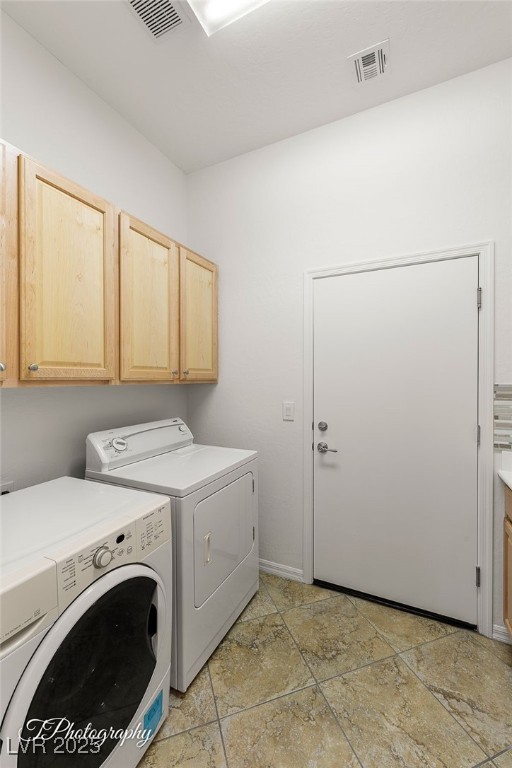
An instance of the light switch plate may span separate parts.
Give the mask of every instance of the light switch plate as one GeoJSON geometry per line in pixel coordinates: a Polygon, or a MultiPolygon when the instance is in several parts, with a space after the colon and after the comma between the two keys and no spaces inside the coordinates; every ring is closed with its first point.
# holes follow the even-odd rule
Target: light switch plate
{"type": "Polygon", "coordinates": [[[291,401],[283,401],[282,406],[282,417],[284,421],[294,421],[295,417],[295,402],[291,401]]]}

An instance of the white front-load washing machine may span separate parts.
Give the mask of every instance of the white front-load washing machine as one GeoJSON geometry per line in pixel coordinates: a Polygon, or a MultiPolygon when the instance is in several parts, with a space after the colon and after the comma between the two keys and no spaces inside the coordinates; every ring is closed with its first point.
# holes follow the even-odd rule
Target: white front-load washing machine
{"type": "Polygon", "coordinates": [[[87,439],[86,462],[86,477],[92,480],[167,494],[171,499],[173,534],[173,620],[171,686],[184,692],[259,587],[257,479],[257,453],[253,451],[195,444],[191,432],[181,419],[176,418],[89,434],[87,439]]]}
{"type": "Polygon", "coordinates": [[[0,765],[5,768],[135,768],[167,714],[170,679],[172,580],[172,549],[170,541],[170,506],[167,497],[96,484],[65,477],[6,495],[1,499],[0,672],[1,683],[0,718],[0,765]]]}

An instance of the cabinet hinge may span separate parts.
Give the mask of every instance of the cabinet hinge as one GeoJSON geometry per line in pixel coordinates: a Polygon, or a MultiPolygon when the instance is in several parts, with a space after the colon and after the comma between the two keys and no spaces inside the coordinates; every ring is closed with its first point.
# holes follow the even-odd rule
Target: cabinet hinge
{"type": "Polygon", "coordinates": [[[478,287],[477,292],[477,308],[480,310],[482,306],[482,288],[480,287],[478,287]]]}
{"type": "Polygon", "coordinates": [[[252,534],[252,540],[255,541],[255,526],[253,526],[252,532],[253,536],[252,534]]]}
{"type": "Polygon", "coordinates": [[[477,445],[480,445],[481,437],[481,428],[479,424],[477,426],[477,445]]]}
{"type": "Polygon", "coordinates": [[[476,586],[478,589],[481,585],[481,570],[480,566],[476,566],[476,586]]]}
{"type": "Polygon", "coordinates": [[[312,430],[314,430],[314,420],[312,423],[312,430]]]}
{"type": "Polygon", "coordinates": [[[252,482],[252,491],[254,495],[255,492],[255,481],[253,477],[252,482]]]}

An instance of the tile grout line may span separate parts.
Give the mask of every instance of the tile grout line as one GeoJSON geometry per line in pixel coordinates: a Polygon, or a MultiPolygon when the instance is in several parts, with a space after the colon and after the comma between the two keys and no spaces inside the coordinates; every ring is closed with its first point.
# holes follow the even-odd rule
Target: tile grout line
{"type": "MultiPolygon", "coordinates": [[[[401,650],[395,649],[373,622],[368,618],[364,614],[358,607],[355,602],[355,598],[352,600],[350,595],[341,592],[332,597],[325,598],[289,608],[279,609],[274,600],[277,610],[294,641],[303,659],[307,665],[314,679],[319,683],[328,681],[340,676],[344,676],[351,673],[369,666],[380,663],[381,661],[388,660],[397,656],[401,657],[401,654],[414,650],[464,631],[462,628],[453,627],[453,630],[437,638],[425,641],[401,650]],[[371,661],[353,669],[328,677],[319,682],[307,663],[287,624],[283,614],[289,611],[304,608],[308,608],[316,604],[327,601],[340,596],[345,596],[354,607],[357,613],[369,623],[377,633],[382,640],[391,648],[394,654],[375,660],[371,661]]],[[[480,647],[485,647],[481,643],[480,647]]],[[[382,606],[385,608],[388,606],[382,606]]]]}
{"type": "MultiPolygon", "coordinates": [[[[373,661],[349,671],[335,675],[320,682],[305,659],[298,644],[288,626],[283,615],[288,611],[307,607],[334,598],[325,598],[285,609],[281,609],[276,605],[278,612],[284,623],[304,662],[310,671],[316,684],[327,704],[360,765],[363,765],[330,705],[321,687],[321,683],[350,674],[366,667],[388,660],[398,658],[402,661],[417,679],[420,684],[444,709],[481,752],[486,753],[466,729],[433,693],[409,665],[406,660],[400,655],[416,649],[462,632],[461,628],[455,628],[441,637],[426,641],[401,651],[395,650],[378,629],[363,613],[349,596],[345,595],[358,614],[367,621],[390,648],[394,651],[392,655],[373,661]]],[[[493,756],[486,756],[485,760],[473,767],[480,768],[491,762],[496,757],[500,756],[508,751],[508,749],[493,756]]]]}
{"type": "MultiPolygon", "coordinates": [[[[434,694],[402,657],[407,652],[456,634],[463,631],[457,628],[438,638],[432,639],[400,651],[396,651],[379,631],[372,621],[366,617],[349,596],[342,593],[287,608],[282,608],[278,606],[265,582],[260,577],[260,585],[269,597],[299,653],[314,682],[309,685],[303,686],[243,709],[231,714],[220,717],[208,662],[208,674],[215,707],[216,719],[180,732],[186,733],[201,727],[217,722],[227,768],[229,764],[222,730],[221,721],[271,702],[314,687],[318,689],[360,766],[363,768],[363,765],[321,688],[322,684],[338,677],[343,677],[366,667],[399,657],[405,663],[407,667],[418,680],[421,686],[427,690],[436,702],[440,703],[443,707],[462,730],[485,755],[484,751],[474,738],[434,694]],[[390,646],[394,653],[390,656],[370,662],[354,669],[319,681],[308,663],[287,624],[283,614],[291,610],[311,607],[315,604],[333,599],[343,595],[353,605],[357,613],[368,622],[382,639],[390,646]]],[[[482,762],[473,767],[480,768],[491,764],[492,760],[508,752],[508,748],[492,756],[486,756],[482,762]]],[[[253,618],[258,619],[273,615],[272,611],[253,618]]],[[[162,742],[180,734],[173,734],[158,742],[162,742]]],[[[486,647],[481,643],[479,647],[486,647]]],[[[255,619],[248,619],[243,622],[255,619]]]]}
{"type": "MultiPolygon", "coordinates": [[[[276,606],[278,612],[284,624],[304,661],[317,685],[326,682],[335,678],[343,676],[385,660],[396,657],[399,653],[388,643],[384,640],[393,652],[390,656],[384,657],[382,659],[374,660],[346,672],[337,674],[319,681],[306,660],[299,646],[287,624],[283,614],[289,611],[302,608],[311,607],[311,606],[335,598],[324,598],[321,600],[313,601],[310,603],[305,603],[291,608],[281,609],[276,606]]],[[[371,624],[362,614],[357,608],[354,603],[350,601],[358,614],[371,624]]],[[[338,597],[343,593],[333,596],[338,597]]],[[[380,633],[378,633],[380,638],[380,633]]]]}
{"type": "Polygon", "coordinates": [[[325,694],[322,688],[321,689],[321,684],[316,684],[329,710],[332,714],[341,731],[361,768],[364,768],[364,765],[361,758],[360,758],[351,742],[340,721],[336,713],[332,707],[325,694]]]}
{"type": "Polygon", "coordinates": [[[492,757],[488,758],[486,762],[480,763],[472,768],[484,768],[484,766],[490,766],[494,760],[503,756],[510,752],[512,755],[512,744],[499,752],[494,754],[492,757]]]}
{"type": "Polygon", "coordinates": [[[511,744],[499,752],[493,755],[492,758],[493,759],[500,757],[510,752],[512,753],[512,744],[511,744]]]}
{"type": "MultiPolygon", "coordinates": [[[[455,629],[440,638],[436,638],[401,651],[396,651],[381,634],[376,626],[359,609],[350,596],[342,593],[287,608],[279,608],[264,581],[260,577],[260,583],[275,609],[275,613],[279,615],[313,680],[312,684],[300,687],[267,700],[243,709],[231,714],[220,717],[208,661],[206,665],[216,714],[216,719],[187,728],[163,738],[155,740],[155,744],[162,743],[179,735],[191,732],[216,722],[218,726],[226,765],[229,768],[229,764],[222,730],[221,721],[266,704],[310,688],[317,688],[325,701],[335,720],[360,766],[363,768],[363,764],[354,749],[337,716],[328,701],[321,687],[322,684],[339,677],[343,677],[366,667],[397,657],[401,658],[400,654],[431,643],[462,630],[455,629]],[[354,607],[359,615],[366,620],[393,650],[395,654],[368,663],[354,669],[320,680],[316,677],[288,626],[282,614],[292,610],[310,607],[318,603],[334,599],[340,596],[345,596],[354,607]]],[[[482,768],[495,758],[505,754],[510,748],[504,750],[486,759],[473,768],[482,768]]],[[[274,611],[251,619],[245,619],[243,623],[273,615],[274,611]]],[[[421,685],[427,689],[435,699],[439,701],[419,678],[413,670],[411,670],[418,679],[421,685]]],[[[457,724],[467,732],[453,716],[451,712],[447,710],[457,724]]],[[[410,669],[409,665],[402,659],[406,665],[410,669]]]]}
{"type": "MultiPolygon", "coordinates": [[[[357,762],[361,768],[364,768],[363,764],[355,750],[351,742],[326,697],[316,676],[307,661],[286,622],[282,614],[285,611],[281,611],[276,605],[279,614],[289,634],[299,653],[315,682],[315,686],[307,686],[310,687],[316,687],[326,704],[340,730],[351,750],[357,762]]],[[[316,602],[323,602],[321,601],[313,601],[316,602]]]]}
{"type": "Polygon", "coordinates": [[[263,706],[267,704],[272,703],[280,699],[285,698],[293,694],[319,686],[315,681],[309,685],[303,686],[281,694],[269,699],[250,706],[232,713],[220,717],[220,722],[237,716],[244,713],[263,706]]]}
{"type": "MultiPolygon", "coordinates": [[[[352,669],[341,672],[324,679],[318,680],[307,663],[304,657],[303,658],[317,683],[323,683],[338,677],[343,676],[388,659],[394,658],[402,653],[436,642],[444,638],[455,634],[461,630],[454,628],[454,630],[440,637],[425,641],[401,650],[395,649],[382,633],[357,607],[347,594],[340,593],[340,595],[347,597],[355,609],[359,616],[369,623],[383,641],[389,646],[393,653],[380,659],[370,661],[352,669]]],[[[309,607],[334,598],[324,598],[321,600],[314,601],[289,608],[277,610],[289,632],[294,640],[293,635],[289,629],[285,619],[284,614],[290,611],[309,607]]],[[[296,644],[302,656],[300,649],[296,644]]]]}
{"type": "Polygon", "coordinates": [[[396,654],[404,653],[427,644],[432,643],[459,632],[460,630],[454,627],[453,630],[444,634],[439,637],[424,641],[421,642],[404,649],[396,649],[373,622],[361,611],[355,606],[358,611],[371,625],[383,640],[391,647],[392,647],[396,654]]]}
{"type": "MultiPolygon", "coordinates": [[[[412,667],[408,664],[406,659],[403,659],[401,653],[397,655],[417,679],[419,682],[427,691],[444,709],[461,729],[473,742],[482,753],[487,754],[480,744],[476,740],[471,733],[467,730],[465,726],[460,723],[454,715],[444,704],[441,700],[437,698],[427,685],[423,681],[412,667]]],[[[489,761],[493,759],[491,756],[487,755],[485,760],[478,764],[474,768],[484,765],[489,761]]],[[[406,653],[409,651],[404,651],[402,653],[406,653]]]]}
{"type": "Polygon", "coordinates": [[[213,698],[219,731],[225,760],[226,768],[229,768],[229,764],[222,730],[216,697],[212,679],[208,660],[206,663],[211,690],[213,698]]]}
{"type": "MultiPolygon", "coordinates": [[[[504,661],[499,654],[494,651],[494,646],[489,647],[489,645],[479,640],[478,637],[484,637],[488,640],[492,640],[492,643],[501,642],[488,637],[484,635],[480,635],[478,631],[467,630],[474,638],[477,643],[483,648],[487,650],[499,660],[509,666],[508,662],[504,661]]],[[[508,643],[504,643],[502,644],[512,648],[508,643]]]]}
{"type": "MultiPolygon", "coordinates": [[[[344,595],[354,607],[357,613],[369,623],[383,640],[395,652],[391,655],[368,663],[356,668],[320,681],[316,677],[303,655],[293,635],[289,629],[283,614],[290,610],[298,608],[303,608],[334,598],[324,598],[324,599],[282,610],[278,608],[278,611],[284,623],[309,669],[328,705],[330,706],[321,687],[321,684],[339,677],[343,677],[366,667],[392,659],[399,658],[405,663],[407,667],[417,679],[420,684],[444,709],[467,736],[471,739],[478,749],[485,754],[485,750],[478,743],[470,732],[459,722],[451,711],[434,694],[411,667],[401,655],[411,651],[436,642],[463,632],[462,628],[455,628],[440,637],[423,642],[402,650],[397,650],[388,642],[386,638],[373,623],[358,607],[354,600],[350,600],[350,596],[344,595]]],[[[502,751],[491,756],[486,756],[485,760],[478,764],[473,768],[479,768],[488,764],[496,758],[509,751],[510,747],[502,751]]],[[[334,712],[333,713],[340,727],[358,760],[359,759],[350,741],[346,735],[334,712]]],[[[491,649],[487,649],[493,655],[500,659],[491,649]]],[[[480,647],[486,647],[476,639],[475,642],[479,643],[480,647]]]]}
{"type": "MultiPolygon", "coordinates": [[[[493,764],[493,760],[495,756],[491,757],[493,758],[488,758],[483,762],[479,763],[476,765],[471,768],[485,768],[486,766],[490,766],[489,767],[493,764]]],[[[501,754],[496,755],[499,757],[500,755],[501,754]]]]}

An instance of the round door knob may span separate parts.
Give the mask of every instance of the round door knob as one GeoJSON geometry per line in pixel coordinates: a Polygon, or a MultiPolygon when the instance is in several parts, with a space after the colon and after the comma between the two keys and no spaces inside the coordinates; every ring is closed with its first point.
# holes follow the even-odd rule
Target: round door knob
{"type": "Polygon", "coordinates": [[[105,546],[101,546],[96,552],[93,557],[93,566],[97,569],[107,567],[113,559],[113,553],[105,546]]]}
{"type": "Polygon", "coordinates": [[[37,363],[33,363],[29,365],[28,368],[31,371],[37,371],[39,367],[37,363]]]}
{"type": "Polygon", "coordinates": [[[0,372],[2,372],[6,371],[7,367],[5,363],[1,362],[0,363],[0,372]]]}

